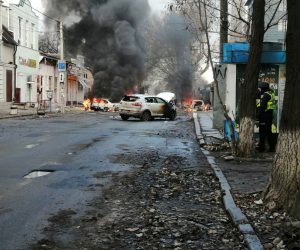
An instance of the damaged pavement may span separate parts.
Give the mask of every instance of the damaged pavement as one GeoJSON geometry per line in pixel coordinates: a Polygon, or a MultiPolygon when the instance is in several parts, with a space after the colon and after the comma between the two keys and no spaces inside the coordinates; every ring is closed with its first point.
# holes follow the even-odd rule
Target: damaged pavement
{"type": "MultiPolygon", "coordinates": [[[[273,211],[263,206],[262,195],[270,174],[272,154],[267,154],[256,160],[235,159],[227,160],[223,157],[229,155],[229,150],[219,137],[217,132],[209,128],[209,112],[198,112],[199,128],[190,114],[182,114],[173,122],[159,120],[146,123],[138,121],[122,121],[112,114],[78,114],[57,118],[49,117],[42,121],[58,124],[63,128],[75,120],[85,121],[88,127],[81,124],[73,131],[78,137],[81,127],[86,135],[90,133],[94,138],[92,143],[81,143],[72,146],[71,150],[63,149],[70,162],[70,166],[67,164],[63,173],[59,164],[57,172],[49,174],[54,179],[55,174],[64,173],[59,184],[48,184],[49,175],[41,177],[40,185],[48,186],[56,191],[60,188],[77,188],[73,181],[78,179],[78,187],[90,198],[83,199],[84,206],[71,205],[59,199],[55,204],[56,208],[46,218],[46,223],[41,223],[42,227],[32,228],[30,234],[37,229],[40,233],[28,242],[26,249],[191,249],[299,249],[299,221],[279,211],[273,211]],[[230,213],[223,196],[227,194],[232,197],[237,208],[244,216],[241,224],[233,209],[230,213]],[[220,173],[224,175],[229,187],[229,194],[224,188],[224,181],[220,183],[220,173]],[[76,169],[71,180],[65,181],[71,166],[76,169]],[[108,153],[97,150],[109,143],[108,153]],[[94,118],[101,129],[94,127],[94,118]],[[201,139],[197,133],[197,128],[201,133],[201,139]],[[252,236],[257,240],[251,243],[252,236]],[[90,167],[86,164],[90,160],[90,167]],[[118,149],[112,152],[113,147],[118,149]]],[[[8,216],[14,210],[2,204],[1,215],[8,216]]],[[[26,138],[36,138],[38,134],[34,135],[26,138]]],[[[28,127],[26,133],[31,133],[28,127]]]]}
{"type": "Polygon", "coordinates": [[[110,156],[110,163],[123,164],[133,167],[129,172],[122,172],[108,171],[95,173],[94,177],[99,180],[107,178],[111,179],[111,184],[90,187],[100,194],[88,204],[89,208],[82,214],[74,209],[62,210],[50,217],[48,226],[44,228],[43,233],[44,237],[31,245],[31,249],[159,249],[163,248],[174,249],[246,249],[243,236],[231,221],[222,202],[222,195],[218,181],[200,148],[197,144],[192,117],[188,116],[180,116],[172,127],[162,128],[150,136],[164,138],[167,142],[176,139],[180,139],[185,147],[178,147],[170,151],[151,146],[146,149],[142,147],[139,151],[131,150],[123,144],[124,153],[110,156]]]}

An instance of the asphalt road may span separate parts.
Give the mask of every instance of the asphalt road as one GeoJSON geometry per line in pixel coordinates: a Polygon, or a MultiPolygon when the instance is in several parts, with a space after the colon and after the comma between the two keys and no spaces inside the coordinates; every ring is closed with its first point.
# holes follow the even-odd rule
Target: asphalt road
{"type": "Polygon", "coordinates": [[[157,120],[149,122],[143,122],[136,120],[122,121],[116,113],[94,113],[85,113],[69,114],[62,117],[25,118],[1,120],[0,127],[0,249],[10,249],[25,248],[40,238],[43,230],[48,225],[48,217],[64,209],[70,209],[83,212],[93,198],[101,193],[101,188],[110,184],[110,178],[95,178],[96,174],[103,171],[130,171],[132,167],[128,164],[121,164],[110,161],[112,155],[121,155],[127,152],[134,152],[138,154],[140,150],[150,150],[157,147],[166,154],[188,155],[193,153],[190,149],[196,142],[176,138],[159,136],[162,131],[169,131],[175,128],[178,123],[185,121],[188,117],[178,117],[175,121],[163,120],[157,120]],[[47,175],[35,178],[23,178],[28,174],[35,170],[51,172],[47,175]]]}

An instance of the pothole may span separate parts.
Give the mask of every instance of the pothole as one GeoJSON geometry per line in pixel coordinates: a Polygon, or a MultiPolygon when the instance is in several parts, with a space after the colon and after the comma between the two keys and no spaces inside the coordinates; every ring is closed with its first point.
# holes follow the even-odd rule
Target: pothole
{"type": "Polygon", "coordinates": [[[48,175],[49,174],[54,172],[54,170],[34,170],[32,171],[28,174],[24,176],[24,178],[28,178],[28,179],[32,178],[36,178],[48,175]]]}

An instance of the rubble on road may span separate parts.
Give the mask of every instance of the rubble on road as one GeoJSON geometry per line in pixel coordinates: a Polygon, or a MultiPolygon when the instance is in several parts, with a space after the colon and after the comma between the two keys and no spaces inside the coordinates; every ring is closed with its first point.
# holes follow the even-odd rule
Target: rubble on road
{"type": "Polygon", "coordinates": [[[96,226],[93,221],[73,225],[81,228],[83,235],[89,235],[89,241],[81,240],[75,244],[88,249],[100,247],[102,249],[145,249],[149,248],[154,249],[168,248],[177,249],[244,249],[243,240],[237,230],[228,218],[222,204],[219,185],[211,170],[189,169],[182,164],[187,160],[174,155],[162,160],[158,158],[153,162],[146,162],[135,172],[129,175],[114,178],[114,185],[104,192],[104,197],[95,204],[96,226]]]}
{"type": "MultiPolygon", "coordinates": [[[[222,195],[218,181],[210,168],[204,155],[195,144],[195,148],[192,148],[196,156],[186,155],[166,155],[161,150],[153,148],[132,153],[128,152],[118,155],[112,156],[110,160],[115,163],[128,164],[134,168],[128,173],[102,174],[95,174],[94,178],[112,178],[112,185],[102,190],[102,195],[90,204],[90,208],[85,215],[74,218],[69,230],[63,228],[62,232],[58,232],[55,222],[49,226],[44,238],[37,243],[32,249],[59,249],[63,248],[76,249],[160,249],[164,248],[175,249],[246,249],[242,235],[230,220],[222,202],[222,195]],[[72,237],[63,237],[64,234],[71,234],[72,237]],[[66,242],[62,240],[71,239],[66,242]]],[[[158,131],[159,135],[164,137],[195,138],[193,134],[186,126],[191,126],[191,122],[181,122],[174,130],[164,131],[158,131]]]]}

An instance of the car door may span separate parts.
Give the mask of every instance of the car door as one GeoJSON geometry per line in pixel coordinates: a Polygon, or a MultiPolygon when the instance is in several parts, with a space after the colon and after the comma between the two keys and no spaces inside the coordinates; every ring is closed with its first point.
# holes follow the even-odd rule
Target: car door
{"type": "Polygon", "coordinates": [[[153,97],[146,97],[145,100],[145,109],[151,110],[150,111],[153,116],[156,116],[157,110],[157,103],[155,98],[153,97]]]}
{"type": "Polygon", "coordinates": [[[156,106],[155,108],[156,112],[156,116],[163,116],[165,115],[166,107],[166,101],[165,101],[162,99],[158,97],[154,98],[156,99],[156,106]]]}

